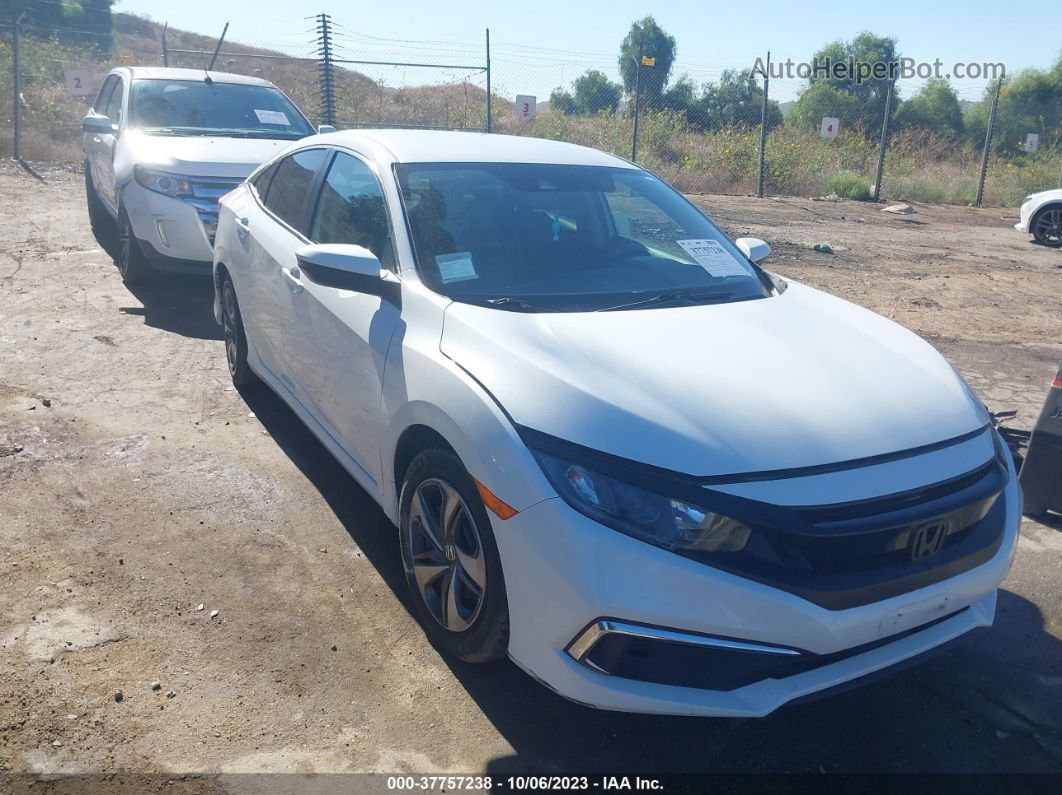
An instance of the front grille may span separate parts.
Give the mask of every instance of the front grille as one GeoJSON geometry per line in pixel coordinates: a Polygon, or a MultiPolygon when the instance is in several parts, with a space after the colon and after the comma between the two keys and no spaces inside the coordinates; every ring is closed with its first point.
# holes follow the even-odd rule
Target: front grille
{"type": "Polygon", "coordinates": [[[184,200],[195,208],[209,240],[211,245],[214,244],[218,219],[218,200],[242,183],[243,179],[229,178],[191,178],[192,196],[184,200]]]}
{"type": "Polygon", "coordinates": [[[844,504],[792,508],[738,500],[739,517],[755,530],[742,553],[695,553],[691,555],[702,562],[794,593],[830,609],[842,609],[878,601],[946,579],[987,561],[1002,543],[1006,506],[1001,496],[1008,476],[1000,462],[994,459],[970,473],[911,492],[844,504]],[[916,553],[917,534],[929,526],[942,527],[940,539],[923,558],[916,553]]]}

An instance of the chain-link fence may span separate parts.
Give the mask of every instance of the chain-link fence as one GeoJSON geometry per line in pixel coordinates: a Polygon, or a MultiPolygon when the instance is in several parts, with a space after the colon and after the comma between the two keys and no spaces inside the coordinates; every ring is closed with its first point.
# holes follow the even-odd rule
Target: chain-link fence
{"type": "Polygon", "coordinates": [[[609,53],[576,53],[513,43],[496,43],[492,54],[488,36],[473,32],[463,41],[416,41],[382,37],[322,14],[297,20],[283,41],[246,42],[236,21],[224,39],[178,31],[136,16],[115,14],[113,34],[42,27],[30,14],[19,23],[0,19],[0,121],[12,131],[0,137],[0,152],[30,160],[79,160],[79,122],[107,70],[117,63],[205,68],[261,76],[283,89],[315,122],[345,127],[386,126],[481,130],[564,140],[591,146],[637,161],[688,192],[902,199],[937,202],[1017,205],[1028,192],[1059,186],[1062,163],[1062,99],[1016,80],[990,81],[986,89],[956,91],[943,80],[917,84],[883,79],[862,82],[772,77],[767,53],[753,64],[664,63],[648,52],[621,60],[609,53]],[[17,81],[14,40],[19,40],[17,81]]]}

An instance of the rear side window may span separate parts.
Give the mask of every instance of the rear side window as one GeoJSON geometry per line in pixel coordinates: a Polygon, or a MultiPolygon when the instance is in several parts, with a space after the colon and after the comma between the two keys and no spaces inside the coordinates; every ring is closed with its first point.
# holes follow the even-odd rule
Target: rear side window
{"type": "Polygon", "coordinates": [[[275,163],[261,172],[251,181],[251,185],[261,201],[265,201],[267,195],[269,184],[279,164],[275,163]]]}
{"type": "Polygon", "coordinates": [[[365,247],[378,257],[385,267],[394,266],[390,232],[384,198],[376,177],[366,164],[351,155],[340,152],[335,158],[323,183],[311,229],[310,238],[313,242],[324,244],[353,244],[365,247]]]}
{"type": "Polygon", "coordinates": [[[294,229],[301,231],[311,188],[315,175],[323,163],[327,153],[326,149],[311,149],[301,151],[287,157],[280,161],[269,184],[265,205],[267,209],[294,229]]]}

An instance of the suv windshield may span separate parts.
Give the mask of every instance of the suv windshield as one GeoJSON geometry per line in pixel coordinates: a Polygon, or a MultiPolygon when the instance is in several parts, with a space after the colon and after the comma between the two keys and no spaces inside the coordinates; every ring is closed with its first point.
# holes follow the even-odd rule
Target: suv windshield
{"type": "Polygon", "coordinates": [[[716,303],[762,298],[769,294],[760,273],[716,226],[680,194],[650,173],[637,169],[588,166],[497,163],[415,163],[396,166],[419,273],[432,289],[455,300],[517,311],[585,311],[716,303]]]}
{"type": "Polygon", "coordinates": [[[278,90],[268,86],[185,80],[140,79],[133,83],[130,102],[131,126],[150,133],[176,135],[214,135],[234,137],[254,137],[295,140],[313,134],[314,130],[299,110],[278,90]]]}

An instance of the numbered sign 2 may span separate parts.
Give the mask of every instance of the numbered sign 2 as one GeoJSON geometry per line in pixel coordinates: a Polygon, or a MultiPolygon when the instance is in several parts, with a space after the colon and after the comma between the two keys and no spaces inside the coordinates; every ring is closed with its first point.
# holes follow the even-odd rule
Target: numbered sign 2
{"type": "Polygon", "coordinates": [[[514,101],[513,110],[514,116],[518,119],[524,120],[533,118],[536,114],[536,97],[531,95],[517,95],[514,101]]]}
{"type": "Polygon", "coordinates": [[[829,117],[823,117],[820,129],[820,137],[827,139],[835,139],[839,133],[840,123],[839,118],[829,117]]]}
{"type": "Polygon", "coordinates": [[[1038,149],[1038,145],[1039,135],[1036,133],[1027,133],[1023,146],[1023,150],[1027,153],[1035,153],[1038,149]]]}
{"type": "Polygon", "coordinates": [[[68,94],[77,97],[85,97],[94,93],[89,84],[89,76],[86,70],[78,69],[64,69],[63,74],[65,87],[68,94]]]}

